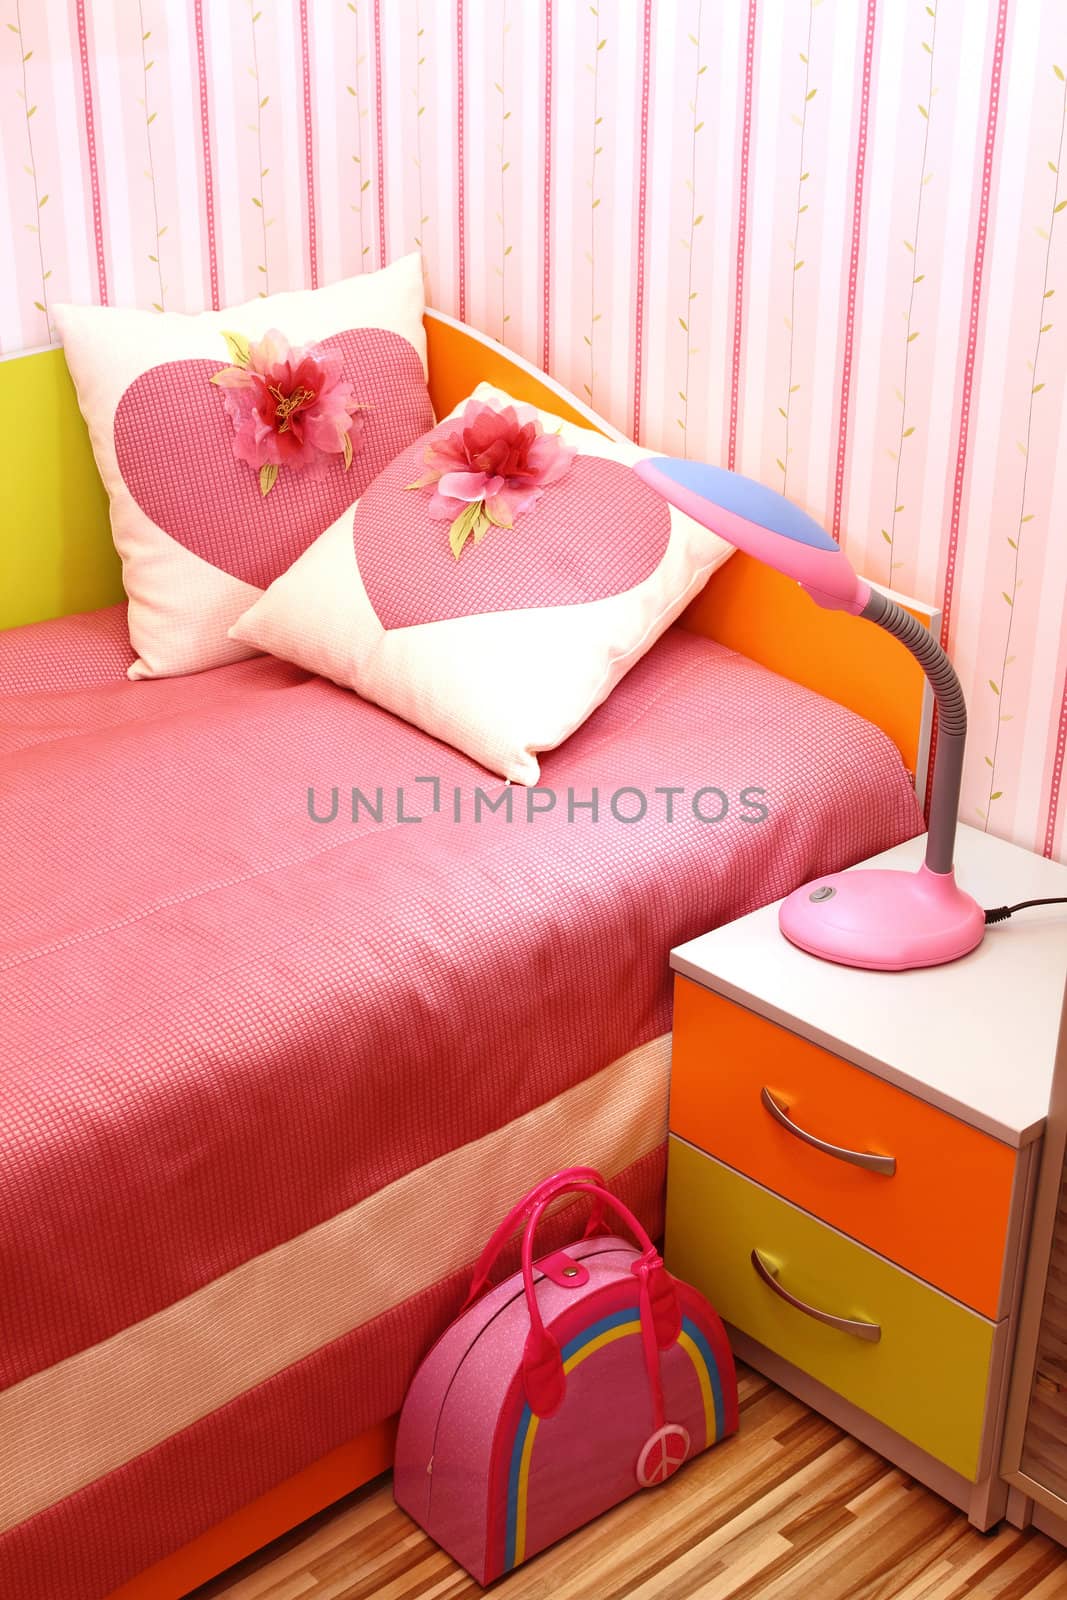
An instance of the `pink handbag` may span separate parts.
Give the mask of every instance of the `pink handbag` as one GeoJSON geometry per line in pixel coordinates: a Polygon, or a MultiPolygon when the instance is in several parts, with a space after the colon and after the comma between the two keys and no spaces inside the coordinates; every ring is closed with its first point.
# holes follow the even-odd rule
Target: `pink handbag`
{"type": "Polygon", "coordinates": [[[738,1429],[737,1385],[732,1355],[719,1317],[697,1290],[671,1277],[640,1223],[607,1189],[592,1168],[571,1168],[537,1185],[500,1224],[477,1265],[466,1306],[430,1351],[412,1381],[402,1411],[396,1448],[394,1491],[397,1503],[483,1586],[642,1488],[664,1482],[684,1461],[738,1429]],[[547,1206],[566,1193],[588,1193],[595,1209],[579,1241],[534,1262],[535,1234],[547,1206]],[[521,1270],[483,1295],[493,1261],[523,1221],[521,1270]],[[609,1208],[620,1217],[639,1244],[595,1232],[609,1208]]]}

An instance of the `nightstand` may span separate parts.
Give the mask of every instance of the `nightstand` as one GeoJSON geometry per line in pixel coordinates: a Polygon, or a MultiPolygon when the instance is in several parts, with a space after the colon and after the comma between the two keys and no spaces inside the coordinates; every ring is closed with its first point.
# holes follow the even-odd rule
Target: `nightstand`
{"type": "MultiPolygon", "coordinates": [[[[1034,909],[988,929],[981,947],[952,965],[904,973],[863,972],[822,962],[793,947],[779,934],[775,904],[676,948],[666,1246],[667,1265],[704,1292],[726,1320],[738,1355],[989,1527],[1003,1515],[1008,1491],[996,1467],[1039,1148],[1046,1117],[1067,967],[1067,906],[1034,909]]],[[[957,879],[985,907],[1067,893],[1067,868],[970,829],[959,829],[957,879]]],[[[926,841],[917,838],[863,865],[917,867],[926,841]]]]}

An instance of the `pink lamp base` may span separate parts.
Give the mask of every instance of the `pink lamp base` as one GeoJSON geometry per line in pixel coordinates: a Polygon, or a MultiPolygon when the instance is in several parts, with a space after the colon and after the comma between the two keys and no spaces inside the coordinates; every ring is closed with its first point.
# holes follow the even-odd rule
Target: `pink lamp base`
{"type": "Polygon", "coordinates": [[[954,873],[936,874],[923,865],[915,872],[874,869],[841,872],[809,882],[785,898],[779,912],[779,929],[795,946],[823,959],[864,969],[894,971],[944,964],[967,954],[981,942],[985,927],[984,910],[955,883],[954,873]]]}

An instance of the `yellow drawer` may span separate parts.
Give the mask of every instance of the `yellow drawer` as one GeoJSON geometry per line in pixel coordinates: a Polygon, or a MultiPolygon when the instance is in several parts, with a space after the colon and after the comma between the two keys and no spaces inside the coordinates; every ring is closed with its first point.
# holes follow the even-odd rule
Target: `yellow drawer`
{"type": "Polygon", "coordinates": [[[706,1294],[723,1318],[972,1481],[976,1481],[995,1325],[672,1135],[670,1142],[665,1256],[670,1269],[706,1294]],[[752,1259],[754,1249],[778,1276],[780,1286],[813,1308],[858,1322],[879,1325],[881,1338],[875,1343],[829,1326],[786,1303],[760,1278],[752,1259]]]}

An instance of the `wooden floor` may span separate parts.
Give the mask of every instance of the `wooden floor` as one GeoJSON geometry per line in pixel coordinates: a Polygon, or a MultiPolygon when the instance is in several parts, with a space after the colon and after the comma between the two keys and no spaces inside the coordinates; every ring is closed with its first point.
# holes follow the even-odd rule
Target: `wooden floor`
{"type": "MultiPolygon", "coordinates": [[[[763,1378],[741,1368],[741,1435],[695,1460],[663,1489],[636,1496],[492,1588],[493,1600],[860,1600],[1067,1600],[1067,1552],[1032,1530],[980,1535],[954,1509],[763,1378]]],[[[456,1600],[484,1593],[394,1505],[390,1479],[381,1479],[196,1593],[201,1600],[456,1600]]]]}

